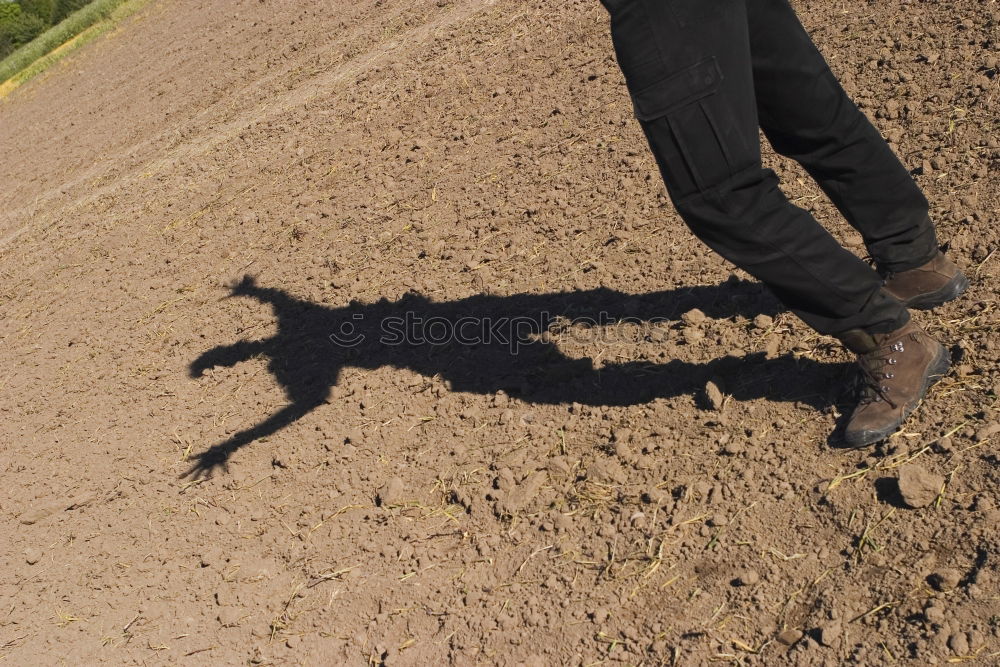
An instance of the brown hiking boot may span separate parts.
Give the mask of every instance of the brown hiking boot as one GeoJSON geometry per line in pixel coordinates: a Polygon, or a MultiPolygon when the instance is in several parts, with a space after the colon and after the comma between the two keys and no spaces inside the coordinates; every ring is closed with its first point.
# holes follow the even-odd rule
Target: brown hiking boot
{"type": "Polygon", "coordinates": [[[956,298],[967,289],[969,282],[956,265],[939,252],[934,259],[920,267],[897,273],[890,273],[885,276],[883,288],[909,308],[925,310],[933,308],[956,298]]]}
{"type": "Polygon", "coordinates": [[[905,420],[916,408],[932,384],[945,375],[950,367],[949,354],[945,348],[911,321],[902,328],[887,334],[869,334],[860,329],[849,331],[839,337],[847,347],[858,354],[861,389],[859,402],[849,420],[844,433],[844,439],[850,446],[861,446],[875,443],[897,431],[905,420]]]}

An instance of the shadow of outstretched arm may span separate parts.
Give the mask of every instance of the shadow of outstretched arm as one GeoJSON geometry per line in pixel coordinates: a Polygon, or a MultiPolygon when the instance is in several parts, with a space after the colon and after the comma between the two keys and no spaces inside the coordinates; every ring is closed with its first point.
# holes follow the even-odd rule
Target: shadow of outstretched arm
{"type": "Polygon", "coordinates": [[[194,479],[201,479],[209,477],[218,469],[228,470],[228,461],[235,451],[256,440],[273,434],[306,415],[325,402],[324,398],[318,397],[305,402],[293,402],[253,427],[240,431],[227,440],[213,446],[196,456],[193,465],[180,477],[194,479]]]}
{"type": "Polygon", "coordinates": [[[200,378],[207,369],[218,366],[230,367],[259,355],[268,353],[269,341],[240,341],[234,344],[215,347],[203,353],[189,365],[189,376],[193,378],[200,378]]]}

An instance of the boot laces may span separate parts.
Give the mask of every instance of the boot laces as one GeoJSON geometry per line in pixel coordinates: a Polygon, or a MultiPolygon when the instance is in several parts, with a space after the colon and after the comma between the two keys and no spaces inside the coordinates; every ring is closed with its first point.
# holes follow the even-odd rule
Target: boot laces
{"type": "Polygon", "coordinates": [[[894,278],[895,272],[884,270],[880,268],[878,260],[870,254],[863,257],[863,261],[869,264],[869,266],[879,274],[882,279],[882,285],[884,286],[894,278]]]}
{"type": "Polygon", "coordinates": [[[884,400],[894,409],[899,406],[890,396],[890,388],[887,381],[894,378],[894,367],[898,362],[898,355],[906,351],[902,341],[898,341],[889,345],[883,346],[871,352],[859,356],[859,406],[884,400]]]}

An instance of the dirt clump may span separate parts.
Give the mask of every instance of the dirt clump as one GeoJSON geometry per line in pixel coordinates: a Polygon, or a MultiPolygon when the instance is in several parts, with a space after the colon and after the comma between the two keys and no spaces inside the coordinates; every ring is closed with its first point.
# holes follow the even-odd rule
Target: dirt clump
{"type": "Polygon", "coordinates": [[[911,508],[920,508],[931,504],[941,493],[945,484],[945,480],[943,476],[931,473],[916,464],[908,464],[901,467],[899,471],[898,484],[900,493],[904,502],[911,508]]]}
{"type": "Polygon", "coordinates": [[[957,587],[962,579],[962,574],[959,570],[952,568],[946,568],[934,572],[928,578],[929,583],[937,590],[943,592],[951,591],[957,587]]]}

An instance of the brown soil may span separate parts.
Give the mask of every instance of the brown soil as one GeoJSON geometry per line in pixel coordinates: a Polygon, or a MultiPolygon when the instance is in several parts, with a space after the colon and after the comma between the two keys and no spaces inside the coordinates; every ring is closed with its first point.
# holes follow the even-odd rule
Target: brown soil
{"type": "MultiPolygon", "coordinates": [[[[893,143],[929,196],[940,233],[973,282],[967,296],[919,320],[951,346],[955,367],[900,435],[873,449],[845,452],[828,438],[847,406],[848,357],[692,239],[664,197],[611,55],[604,13],[596,0],[563,3],[425,0],[331,3],[297,0],[160,1],[0,104],[0,444],[4,487],[0,494],[0,658],[6,664],[706,664],[931,664],[960,659],[991,664],[1000,652],[998,336],[998,8],[994,2],[799,0],[800,13],[849,89],[893,143]],[[534,318],[517,355],[503,342],[391,345],[376,338],[385,317],[534,318]],[[350,349],[329,340],[346,323],[368,338],[350,349]],[[919,509],[905,503],[896,478],[910,464],[905,490],[919,509]],[[944,481],[930,503],[926,484],[944,481]]],[[[811,209],[859,254],[859,241],[797,166],[771,158],[793,200],[811,209]]]]}

